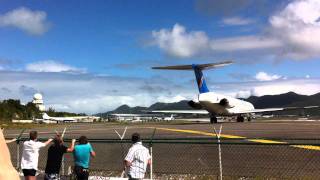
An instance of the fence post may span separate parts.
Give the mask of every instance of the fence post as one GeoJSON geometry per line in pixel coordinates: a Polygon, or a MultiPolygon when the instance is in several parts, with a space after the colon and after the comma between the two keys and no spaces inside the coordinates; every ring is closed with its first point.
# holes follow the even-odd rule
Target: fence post
{"type": "Polygon", "coordinates": [[[17,161],[16,166],[17,170],[19,170],[20,164],[20,140],[23,134],[26,129],[23,129],[20,133],[16,139],[18,140],[16,140],[17,146],[17,161]]]}
{"type": "Polygon", "coordinates": [[[19,158],[20,148],[20,143],[19,145],[20,141],[18,139],[17,142],[17,154],[16,158],[17,156],[16,167],[17,171],[19,168],[19,163],[20,165],[19,161],[20,157],[19,158]]]}
{"type": "MultiPolygon", "coordinates": [[[[64,165],[65,162],[65,158],[63,154],[62,156],[62,175],[65,175],[65,163],[64,165]]],[[[62,140],[63,139],[66,131],[66,127],[65,127],[61,136],[62,140]]]]}
{"type": "Polygon", "coordinates": [[[151,137],[149,146],[150,148],[150,157],[151,155],[150,162],[150,179],[152,180],[153,178],[153,156],[152,145],[152,141],[154,137],[156,130],[156,128],[155,128],[151,137]]]}
{"type": "Polygon", "coordinates": [[[220,180],[222,180],[223,176],[222,162],[221,149],[220,138],[222,129],[222,125],[220,125],[219,133],[218,134],[214,126],[214,131],[216,135],[218,143],[219,160],[219,168],[220,172],[219,170],[220,174],[219,172],[220,178],[220,180]]]}
{"type": "MultiPolygon", "coordinates": [[[[126,126],[124,131],[123,131],[122,135],[119,134],[117,130],[114,129],[114,130],[120,139],[121,143],[122,153],[122,160],[124,160],[125,156],[124,148],[123,145],[122,141],[125,135],[127,128],[127,126],[126,126]]],[[[121,178],[125,177],[126,171],[126,167],[125,167],[121,174],[121,178]]]]}

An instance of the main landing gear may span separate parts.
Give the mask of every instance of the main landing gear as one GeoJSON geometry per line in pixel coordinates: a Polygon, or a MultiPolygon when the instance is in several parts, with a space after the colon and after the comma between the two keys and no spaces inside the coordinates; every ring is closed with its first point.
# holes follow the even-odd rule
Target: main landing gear
{"type": "Polygon", "coordinates": [[[244,117],[240,115],[236,117],[238,118],[236,119],[238,123],[239,122],[244,122],[244,117]]]}
{"type": "Polygon", "coordinates": [[[215,116],[211,116],[210,119],[210,123],[212,124],[217,123],[217,117],[215,116]]]}

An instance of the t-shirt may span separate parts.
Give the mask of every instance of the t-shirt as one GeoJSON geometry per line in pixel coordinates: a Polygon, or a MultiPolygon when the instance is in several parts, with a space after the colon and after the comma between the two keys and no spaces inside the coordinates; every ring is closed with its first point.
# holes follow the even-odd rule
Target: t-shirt
{"type": "Polygon", "coordinates": [[[130,148],[126,157],[125,158],[126,161],[131,162],[131,166],[129,168],[129,172],[128,170],[129,175],[133,178],[137,178],[139,179],[144,178],[145,173],[147,168],[147,165],[148,161],[151,157],[147,148],[143,146],[141,142],[136,142],[138,143],[133,144],[131,148],[130,148]]]}
{"type": "Polygon", "coordinates": [[[89,168],[90,159],[90,155],[93,150],[90,144],[88,143],[86,144],[79,144],[75,146],[73,154],[74,154],[75,165],[78,166],[80,166],[84,168],[89,168]]]}
{"type": "Polygon", "coordinates": [[[64,153],[66,153],[68,148],[64,145],[56,145],[54,144],[50,146],[48,150],[47,161],[45,172],[45,173],[50,174],[59,174],[60,169],[61,165],[62,158],[64,153]]]}
{"type": "Polygon", "coordinates": [[[26,140],[23,144],[23,149],[21,163],[21,169],[33,169],[37,170],[39,153],[40,148],[45,146],[45,143],[35,141],[31,140],[27,141],[26,140]]]}

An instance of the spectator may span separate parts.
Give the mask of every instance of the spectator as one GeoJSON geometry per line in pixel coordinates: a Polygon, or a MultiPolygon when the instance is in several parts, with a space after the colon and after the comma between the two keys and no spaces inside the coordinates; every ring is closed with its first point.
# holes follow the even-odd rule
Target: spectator
{"type": "Polygon", "coordinates": [[[45,180],[55,180],[59,179],[59,175],[62,159],[64,153],[69,152],[73,152],[76,139],[72,139],[72,142],[70,147],[69,148],[64,145],[61,137],[58,133],[53,141],[54,143],[49,147],[48,151],[46,168],[45,169],[45,180]]]}
{"type": "Polygon", "coordinates": [[[88,141],[87,137],[85,136],[81,136],[79,139],[79,144],[75,146],[73,154],[74,154],[75,165],[74,170],[76,177],[77,180],[87,180],[89,176],[89,170],[90,156],[95,157],[96,155],[92,147],[88,141]]]}
{"type": "Polygon", "coordinates": [[[133,135],[132,133],[132,142],[133,144],[129,150],[127,156],[126,156],[124,161],[125,165],[125,168],[128,168],[128,174],[129,180],[142,179],[144,178],[147,167],[147,165],[151,163],[151,157],[147,148],[143,146],[138,133],[134,133],[133,135]]]}
{"type": "Polygon", "coordinates": [[[39,142],[37,140],[37,131],[31,131],[29,135],[30,135],[30,140],[23,143],[23,149],[21,163],[21,168],[23,172],[24,176],[26,180],[34,180],[37,178],[35,177],[38,165],[38,161],[39,153],[40,148],[47,146],[52,140],[53,139],[48,139],[45,143],[39,142]]]}
{"type": "Polygon", "coordinates": [[[0,169],[0,179],[7,180],[20,180],[20,178],[17,171],[16,171],[11,162],[10,153],[5,141],[5,139],[3,135],[2,128],[0,131],[0,169]]]}

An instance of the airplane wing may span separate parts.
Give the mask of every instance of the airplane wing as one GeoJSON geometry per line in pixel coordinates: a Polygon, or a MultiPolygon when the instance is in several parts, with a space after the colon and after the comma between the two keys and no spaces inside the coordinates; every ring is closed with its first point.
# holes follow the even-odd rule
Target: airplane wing
{"type": "Polygon", "coordinates": [[[291,107],[275,108],[269,108],[259,109],[247,110],[234,112],[234,114],[239,114],[254,113],[267,112],[282,111],[288,110],[303,109],[308,109],[317,108],[320,106],[307,106],[305,107],[291,107]]]}
{"type": "Polygon", "coordinates": [[[209,114],[209,112],[205,110],[155,110],[150,112],[165,113],[169,113],[173,114],[177,113],[178,114],[209,114]]]}
{"type": "MultiPolygon", "coordinates": [[[[177,65],[175,66],[166,66],[156,67],[152,67],[152,69],[158,69],[175,70],[193,70],[193,65],[177,65]]],[[[201,69],[201,70],[215,68],[224,66],[234,63],[231,61],[225,61],[223,62],[215,63],[203,64],[197,66],[201,69]]]]}
{"type": "MultiPolygon", "coordinates": [[[[259,109],[245,110],[241,110],[233,112],[231,113],[236,114],[243,114],[254,113],[269,112],[282,111],[287,110],[304,109],[318,108],[320,106],[308,106],[304,107],[292,107],[274,108],[269,108],[259,109]]],[[[164,113],[168,113],[175,114],[173,113],[182,114],[208,114],[210,113],[206,110],[155,110],[149,112],[164,113]]]]}

